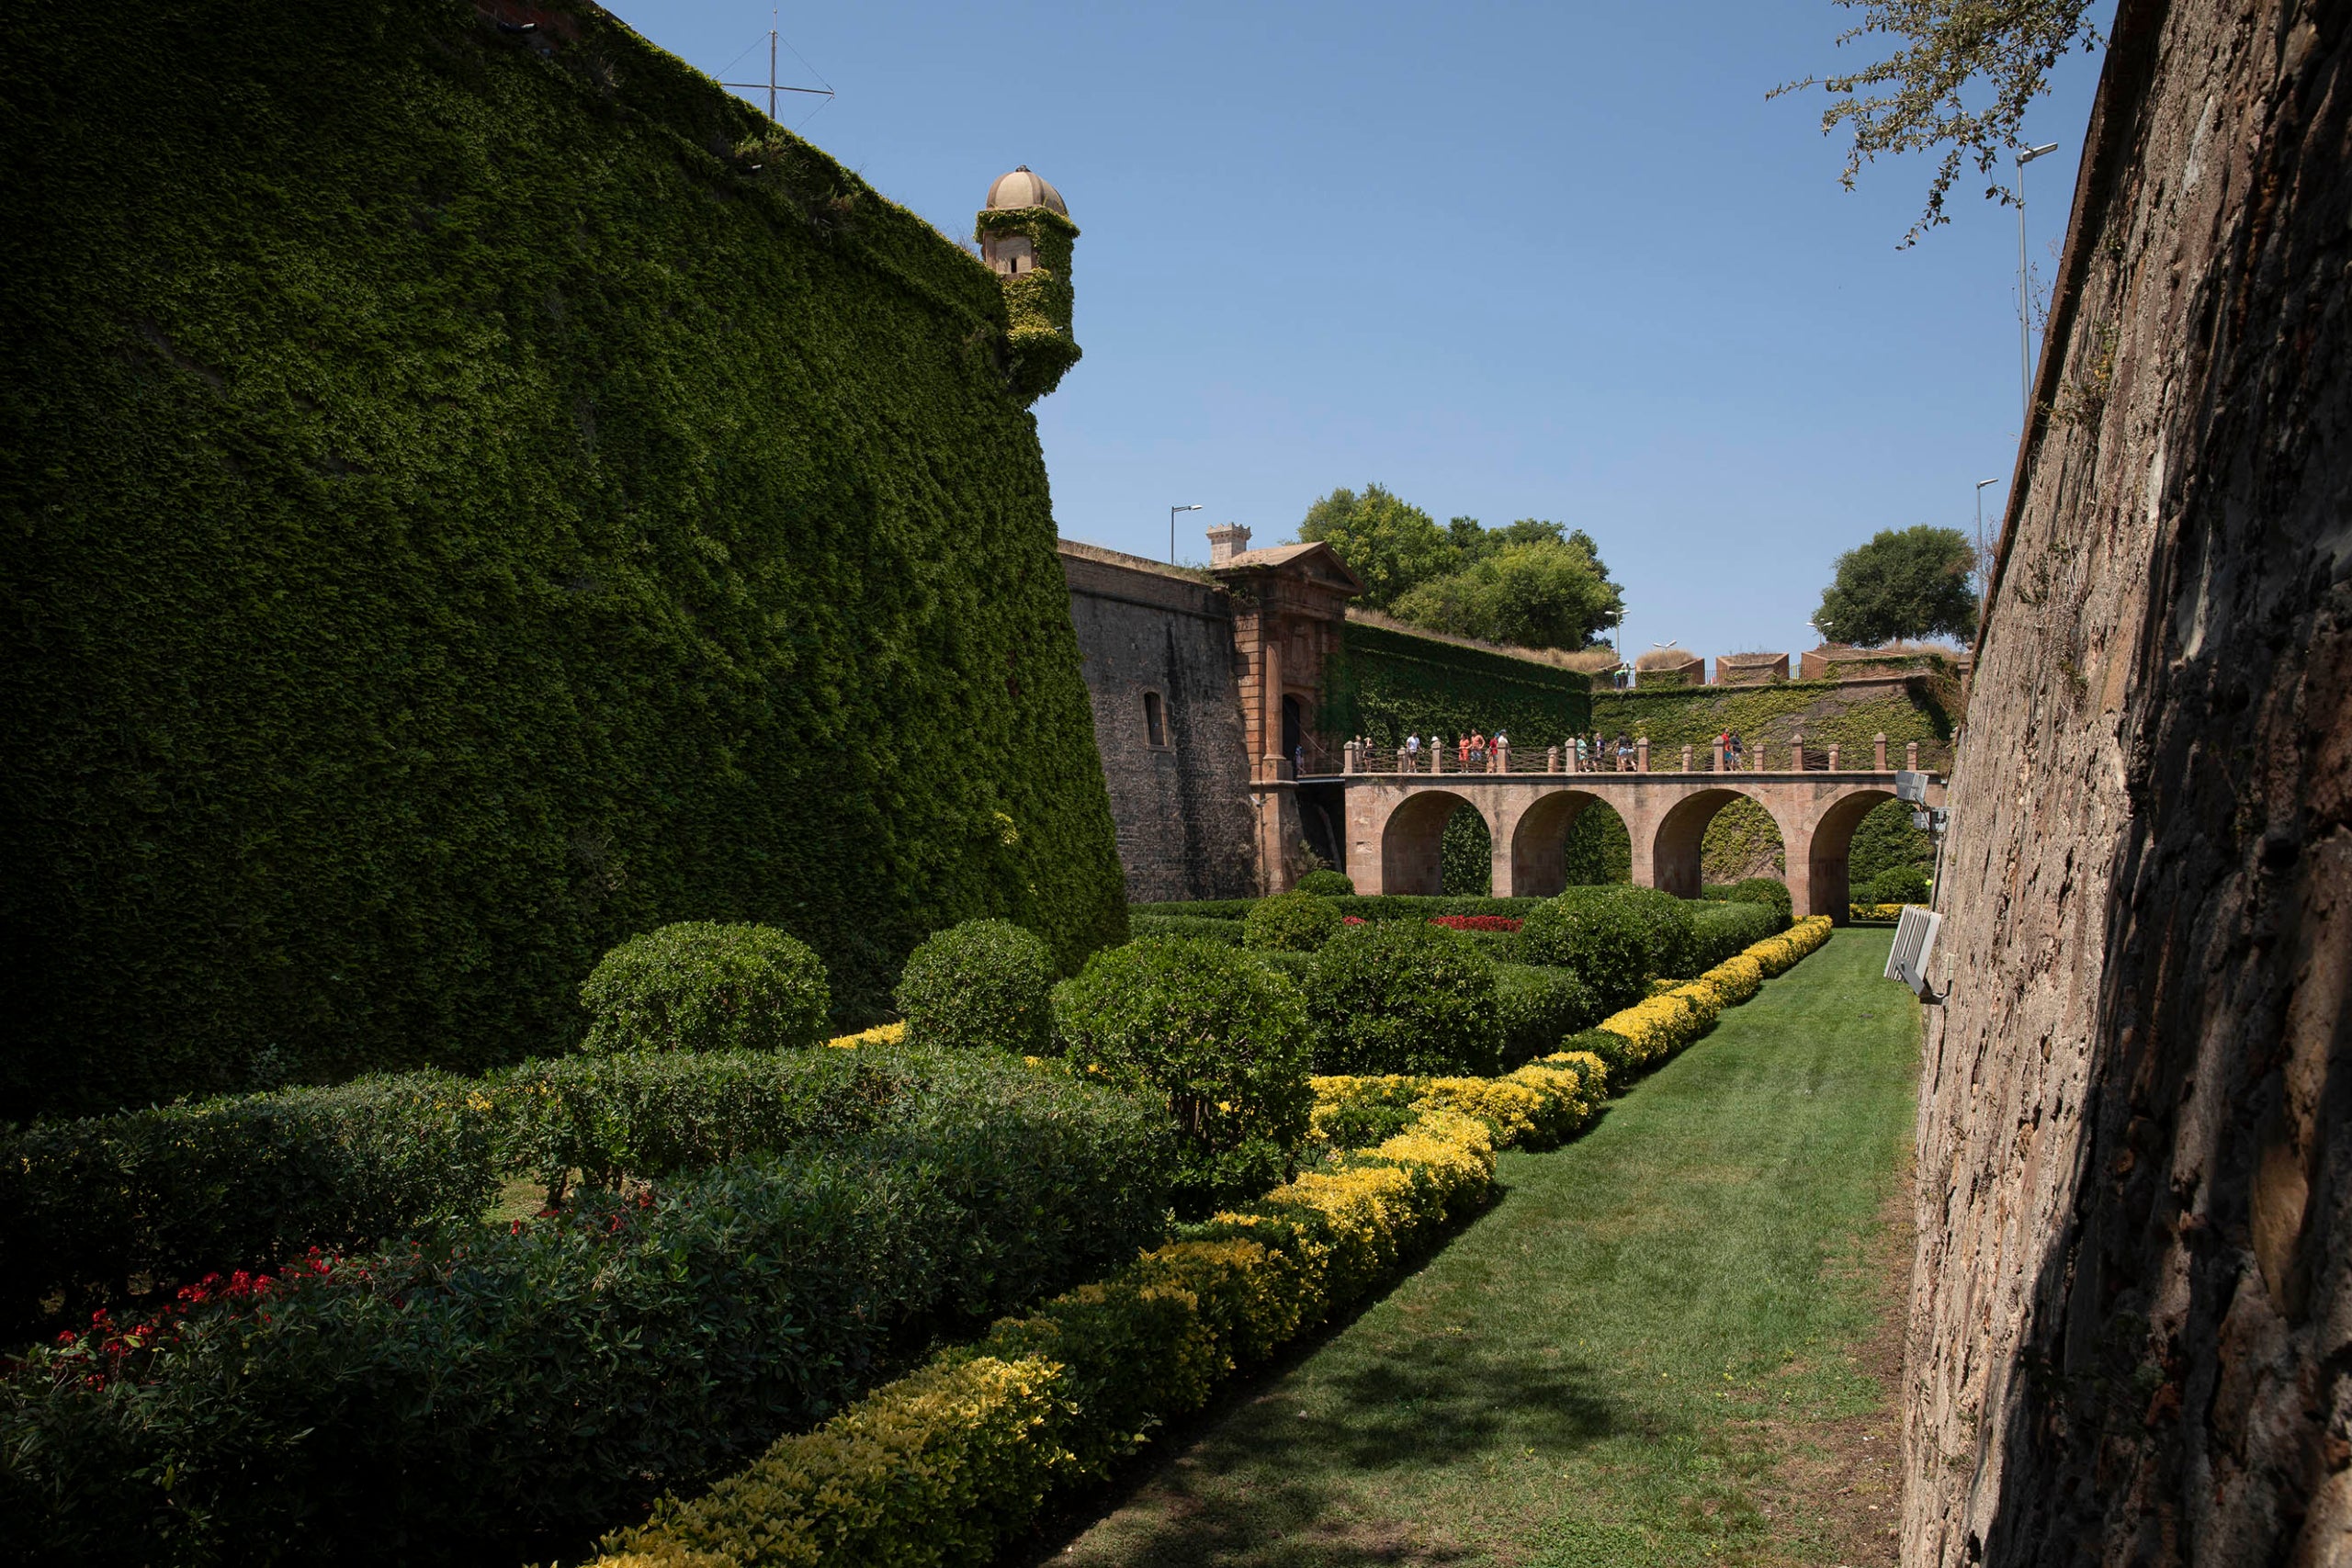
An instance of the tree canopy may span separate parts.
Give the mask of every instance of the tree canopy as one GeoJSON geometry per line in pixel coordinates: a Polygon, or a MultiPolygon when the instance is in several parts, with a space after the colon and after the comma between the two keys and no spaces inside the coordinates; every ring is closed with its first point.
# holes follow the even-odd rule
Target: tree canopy
{"type": "Polygon", "coordinates": [[[1825,592],[1814,622],[1826,639],[1862,647],[1940,634],[1964,638],[1973,636],[1979,601],[1968,580],[1974,564],[1974,552],[1960,530],[1922,525],[1903,530],[1885,530],[1838,558],[1834,581],[1825,592]]]}
{"type": "Polygon", "coordinates": [[[1442,529],[1430,515],[1376,483],[1361,491],[1338,489],[1313,503],[1298,531],[1300,540],[1327,542],[1368,586],[1362,603],[1428,629],[1521,646],[1582,649],[1623,617],[1623,590],[1610,580],[1591,536],[1557,522],[1528,518],[1489,530],[1473,517],[1455,516],[1442,529]]]}
{"type": "Polygon", "coordinates": [[[1378,483],[1368,483],[1361,492],[1340,487],[1312,503],[1297,532],[1300,541],[1327,543],[1367,586],[1361,601],[1371,608],[1385,609],[1413,586],[1453,570],[1458,547],[1427,513],[1405,502],[1378,483]]]}

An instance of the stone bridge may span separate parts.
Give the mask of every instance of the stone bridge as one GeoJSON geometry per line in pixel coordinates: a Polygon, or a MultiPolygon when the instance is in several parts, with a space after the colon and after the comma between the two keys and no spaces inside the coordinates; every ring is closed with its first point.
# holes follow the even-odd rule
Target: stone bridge
{"type": "MultiPolygon", "coordinates": [[[[1742,796],[1765,808],[1780,832],[1796,915],[1826,914],[1842,925],[1849,917],[1848,856],[1851,837],[1865,815],[1894,794],[1892,770],[1840,772],[1351,773],[1319,781],[1343,789],[1345,868],[1360,894],[1437,894],[1440,889],[1440,845],[1446,818],[1465,804],[1484,818],[1493,844],[1492,889],[1496,896],[1550,896],[1565,886],[1565,839],[1577,817],[1596,801],[1606,802],[1623,820],[1631,840],[1633,882],[1695,898],[1701,891],[1701,845],[1709,823],[1723,807],[1742,796]]],[[[1930,803],[1941,803],[1944,781],[1935,777],[1929,789],[1930,803]]]]}

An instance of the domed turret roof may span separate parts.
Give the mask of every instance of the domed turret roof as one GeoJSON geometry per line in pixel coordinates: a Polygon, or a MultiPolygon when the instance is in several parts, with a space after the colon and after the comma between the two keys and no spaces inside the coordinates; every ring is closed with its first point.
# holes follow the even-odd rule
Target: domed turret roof
{"type": "Polygon", "coordinates": [[[1069,217],[1068,208],[1059,192],[1049,183],[1022,164],[1013,171],[999,176],[990,186],[986,201],[986,209],[999,210],[1042,207],[1064,217],[1069,217]]]}

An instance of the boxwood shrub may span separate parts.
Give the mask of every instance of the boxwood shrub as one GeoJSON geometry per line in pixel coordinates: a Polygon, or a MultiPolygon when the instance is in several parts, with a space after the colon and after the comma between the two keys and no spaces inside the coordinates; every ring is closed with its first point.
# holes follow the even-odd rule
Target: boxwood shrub
{"type": "Polygon", "coordinates": [[[1491,1074],[1498,1069],[1501,1032],[1496,966],[1466,934],[1417,921],[1381,921],[1344,928],[1320,949],[1307,994],[1316,1029],[1316,1070],[1328,1074],[1491,1074]]]}
{"type": "Polygon", "coordinates": [[[1750,945],[1778,933],[1784,926],[1777,909],[1764,903],[1730,902],[1693,905],[1693,960],[1700,974],[1737,954],[1750,945]]]}
{"type": "Polygon", "coordinates": [[[1270,897],[1257,903],[1243,923],[1243,946],[1255,951],[1314,952],[1342,926],[1342,919],[1330,899],[1301,890],[1270,897]]]}
{"type": "Polygon", "coordinates": [[[988,1047],[1021,1055],[1042,1054],[1051,1041],[1051,989],[1055,980],[1051,955],[1041,938],[1009,920],[976,919],[932,935],[910,954],[893,996],[915,1043],[955,1048],[988,1047]]]}
{"type": "Polygon", "coordinates": [[[1609,890],[1573,888],[1526,915],[1516,941],[1521,962],[1571,969],[1591,992],[1595,1006],[1606,1012],[1635,1001],[1657,972],[1649,930],[1625,901],[1610,896],[1590,897],[1586,894],[1609,890]]]}
{"type": "Polygon", "coordinates": [[[1340,871],[1326,868],[1310,872],[1300,878],[1295,886],[1295,891],[1323,897],[1354,897],[1356,891],[1351,879],[1340,871]]]}
{"type": "Polygon", "coordinates": [[[1792,896],[1785,884],[1776,878],[1759,876],[1743,879],[1722,892],[1721,897],[1728,901],[1767,904],[1778,910],[1781,920],[1775,931],[1785,930],[1793,919],[1792,896]]]}
{"type": "Polygon", "coordinates": [[[1916,864],[1903,863],[1887,867],[1878,873],[1869,885],[1869,901],[1883,904],[1904,904],[1925,903],[1929,897],[1929,880],[1926,872],[1916,864]]]}
{"type": "Polygon", "coordinates": [[[1510,1068],[1561,1050],[1563,1040],[1589,1027],[1602,1015],[1590,988],[1573,969],[1506,963],[1496,964],[1498,987],[1497,998],[1502,1030],[1501,1065],[1510,1068]]]}
{"type": "Polygon", "coordinates": [[[1567,900],[1611,900],[1630,913],[1643,926],[1651,954],[1653,974],[1661,976],[1689,977],[1704,966],[1697,961],[1694,903],[1660,889],[1624,886],[1570,887],[1561,897],[1567,900]]]}
{"type": "Polygon", "coordinates": [[[1182,915],[1140,914],[1131,917],[1131,930],[1134,939],[1190,939],[1206,941],[1227,946],[1242,946],[1245,924],[1239,915],[1232,918],[1182,915]]]}
{"type": "Polygon", "coordinates": [[[1057,1043],[1074,1071],[1134,1075],[1163,1097],[1184,1145],[1176,1189],[1180,1213],[1196,1216],[1267,1190],[1290,1169],[1310,1123],[1309,1026],[1299,987],[1275,966],[1229,948],[1196,941],[1153,939],[1098,953],[1054,994],[1057,1043]]]}
{"type": "MultiPolygon", "coordinates": [[[[316,1558],[356,1563],[573,1559],[598,1529],[637,1516],[661,1493],[698,1487],[782,1432],[820,1419],[936,1334],[964,1332],[1124,1260],[1161,1235],[1170,1139],[1157,1105],[999,1059],[989,1097],[933,1096],[914,1115],[858,1140],[717,1168],[624,1198],[593,1192],[562,1216],[353,1258],[308,1258],[273,1280],[216,1281],[166,1314],[167,1331],[132,1336],[107,1324],[74,1342],[35,1348],[0,1375],[0,1514],[27,1558],[98,1563],[316,1558]]],[[[983,1053],[960,1053],[942,1070],[972,1073],[983,1053]]]]}
{"type": "Polygon", "coordinates": [[[592,1051],[778,1049],[818,1044],[827,1037],[830,997],[824,968],[809,947],[779,931],[756,925],[682,921],[631,939],[605,953],[581,989],[581,999],[593,1020],[582,1049],[592,1051]]]}

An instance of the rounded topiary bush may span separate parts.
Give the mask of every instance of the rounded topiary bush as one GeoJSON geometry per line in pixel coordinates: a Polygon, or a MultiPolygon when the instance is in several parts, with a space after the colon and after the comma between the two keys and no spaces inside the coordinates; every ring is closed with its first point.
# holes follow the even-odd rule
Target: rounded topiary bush
{"type": "Polygon", "coordinates": [[[1596,1007],[1607,1013],[1637,1001],[1657,972],[1648,927],[1619,897],[1582,896],[1596,890],[1577,888],[1539,907],[1525,917],[1517,940],[1521,962],[1572,969],[1591,991],[1596,1007]]]}
{"type": "Polygon", "coordinates": [[[1567,1053],[1587,1052],[1600,1058],[1608,1069],[1608,1081],[1612,1085],[1622,1082],[1636,1066],[1632,1043],[1623,1036],[1603,1029],[1592,1028],[1574,1034],[1563,1042],[1560,1050],[1567,1053]]]}
{"type": "Polygon", "coordinates": [[[1226,946],[1189,940],[1146,940],[1099,952],[1053,993],[1057,1043],[1073,1070],[1137,1077],[1165,1098],[1184,1145],[1176,1198],[1180,1213],[1199,1218],[1220,1204],[1259,1197],[1284,1178],[1310,1125],[1310,1024],[1299,987],[1276,966],[1226,946]]]}
{"type": "Polygon", "coordinates": [[[1342,915],[1327,898],[1306,892],[1295,891],[1261,899],[1251,908],[1243,924],[1242,946],[1258,952],[1315,952],[1343,926],[1342,915]]]}
{"type": "Polygon", "coordinates": [[[975,919],[933,934],[910,955],[893,997],[914,1042],[954,1048],[988,1047],[1025,1055],[1042,1054],[1049,1048],[1052,1035],[1051,993],[1055,976],[1049,952],[1039,936],[1006,919],[975,919]]]}
{"type": "Polygon", "coordinates": [[[1915,864],[1900,864],[1885,868],[1873,878],[1869,889],[1871,900],[1882,904],[1925,903],[1929,897],[1929,881],[1926,873],[1915,864]]]}
{"type": "Polygon", "coordinates": [[[1416,921],[1378,921],[1342,929],[1320,949],[1307,992],[1316,1031],[1317,1070],[1329,1074],[1490,1074],[1496,1071],[1502,1040],[1496,966],[1465,934],[1416,921]]]}
{"type": "Polygon", "coordinates": [[[1342,873],[1329,869],[1320,869],[1309,873],[1299,879],[1294,891],[1321,897],[1353,897],[1356,891],[1351,879],[1342,873]]]}
{"type": "Polygon", "coordinates": [[[1792,897],[1785,884],[1775,878],[1758,876],[1744,879],[1732,886],[1724,895],[1727,901],[1770,905],[1779,911],[1781,930],[1792,919],[1792,897]]]}
{"type": "Polygon", "coordinates": [[[823,964],[808,946],[780,931],[758,925],[682,921],[631,939],[606,953],[582,987],[580,996],[593,1021],[581,1049],[592,1053],[797,1048],[820,1043],[828,1037],[829,987],[823,964]]]}

